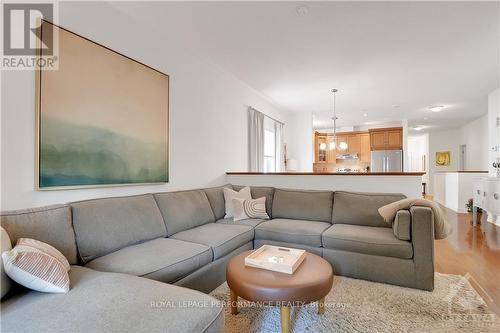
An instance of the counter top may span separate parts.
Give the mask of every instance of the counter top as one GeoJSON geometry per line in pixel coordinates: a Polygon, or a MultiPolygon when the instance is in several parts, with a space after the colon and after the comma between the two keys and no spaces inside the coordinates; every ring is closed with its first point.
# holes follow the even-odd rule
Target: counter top
{"type": "Polygon", "coordinates": [[[316,176],[421,176],[425,174],[425,172],[334,172],[326,173],[304,172],[273,172],[269,173],[261,172],[226,172],[226,175],[274,175],[301,176],[307,175],[316,176]]]}
{"type": "Polygon", "coordinates": [[[444,171],[435,171],[435,173],[475,173],[488,174],[488,171],[484,171],[468,170],[451,170],[447,171],[443,170],[444,171]]]}

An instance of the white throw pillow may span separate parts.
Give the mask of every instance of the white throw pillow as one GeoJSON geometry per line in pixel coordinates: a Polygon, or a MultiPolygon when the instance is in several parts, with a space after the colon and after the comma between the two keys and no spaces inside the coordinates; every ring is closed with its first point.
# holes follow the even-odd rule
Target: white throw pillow
{"type": "Polygon", "coordinates": [[[234,221],[236,221],[251,218],[270,219],[266,211],[266,206],[265,204],[266,200],[265,196],[260,198],[251,200],[236,199],[238,198],[233,199],[233,203],[234,221]]]}
{"type": "Polygon", "coordinates": [[[231,189],[227,188],[224,188],[225,210],[225,218],[228,218],[233,217],[233,199],[237,199],[250,200],[252,199],[251,194],[250,187],[244,187],[239,191],[235,191],[231,189]]]}
{"type": "Polygon", "coordinates": [[[42,292],[55,293],[66,293],[69,289],[70,282],[68,272],[69,264],[66,259],[59,251],[47,244],[32,240],[20,239],[13,249],[2,253],[2,258],[6,274],[14,281],[30,289],[42,292]],[[50,253],[55,253],[56,257],[42,250],[47,248],[50,253]]]}

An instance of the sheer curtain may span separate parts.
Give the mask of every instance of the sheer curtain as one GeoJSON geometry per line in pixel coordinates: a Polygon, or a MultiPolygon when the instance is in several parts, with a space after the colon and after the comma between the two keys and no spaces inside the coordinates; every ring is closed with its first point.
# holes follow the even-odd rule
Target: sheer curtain
{"type": "Polygon", "coordinates": [[[264,114],[250,107],[248,110],[249,120],[249,172],[262,172],[264,167],[264,114]]]}
{"type": "Polygon", "coordinates": [[[284,124],[275,121],[275,144],[276,146],[275,150],[276,152],[275,157],[276,163],[275,161],[276,170],[274,171],[278,172],[285,171],[284,160],[284,147],[283,130],[284,124]]]}

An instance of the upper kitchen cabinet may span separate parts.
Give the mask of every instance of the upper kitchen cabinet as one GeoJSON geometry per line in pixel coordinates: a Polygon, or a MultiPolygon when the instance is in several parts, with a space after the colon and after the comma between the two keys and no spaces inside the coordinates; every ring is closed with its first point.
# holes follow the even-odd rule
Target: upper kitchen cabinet
{"type": "Polygon", "coordinates": [[[370,150],[371,152],[370,143],[370,134],[368,133],[362,133],[364,134],[360,134],[360,144],[361,148],[359,154],[359,158],[361,162],[365,162],[370,163],[371,159],[371,155],[370,150]]]}
{"type": "Polygon", "coordinates": [[[355,133],[357,134],[348,135],[347,138],[347,142],[348,146],[347,151],[348,154],[360,154],[361,152],[361,134],[355,133]]]}
{"type": "Polygon", "coordinates": [[[369,129],[370,137],[371,150],[401,150],[403,146],[403,135],[401,126],[394,128],[369,129]]]}
{"type": "Polygon", "coordinates": [[[328,149],[329,144],[327,135],[316,132],[315,135],[314,139],[315,145],[315,162],[318,163],[327,163],[328,161],[328,149]]]}

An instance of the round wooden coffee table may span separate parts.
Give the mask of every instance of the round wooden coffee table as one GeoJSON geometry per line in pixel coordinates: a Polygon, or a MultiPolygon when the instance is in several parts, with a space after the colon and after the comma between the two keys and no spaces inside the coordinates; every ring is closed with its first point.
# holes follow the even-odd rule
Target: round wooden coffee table
{"type": "Polygon", "coordinates": [[[238,313],[237,306],[237,300],[238,296],[249,301],[270,303],[280,306],[281,332],[289,332],[290,324],[290,305],[301,305],[318,301],[318,314],[324,314],[324,299],[332,288],[333,280],[333,270],[331,264],[316,254],[307,253],[305,259],[292,275],[251,267],[245,266],[244,258],[254,251],[246,251],[231,259],[227,265],[226,276],[227,282],[230,289],[230,310],[233,315],[238,313]]]}

